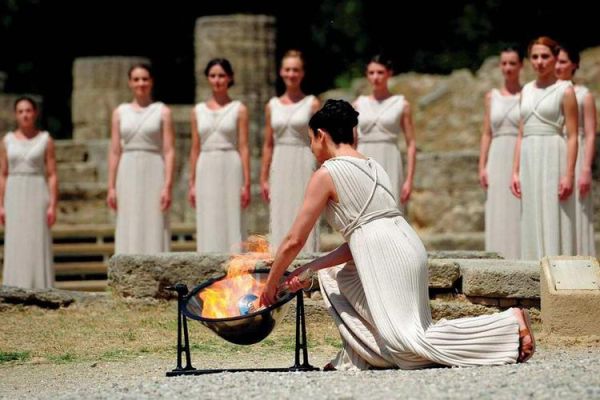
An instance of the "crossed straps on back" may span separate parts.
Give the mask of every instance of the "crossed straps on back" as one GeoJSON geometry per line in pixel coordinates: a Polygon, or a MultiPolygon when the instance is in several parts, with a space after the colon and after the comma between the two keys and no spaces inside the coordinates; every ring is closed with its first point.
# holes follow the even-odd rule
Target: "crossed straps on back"
{"type": "Polygon", "coordinates": [[[391,218],[403,215],[398,208],[391,208],[378,210],[367,213],[366,212],[374,197],[378,186],[384,189],[385,192],[393,199],[394,203],[396,201],[392,193],[378,181],[377,167],[372,165],[371,160],[367,160],[367,164],[371,169],[372,175],[370,174],[354,162],[347,159],[337,158],[331,161],[340,161],[345,162],[355,167],[367,176],[373,183],[368,197],[357,216],[341,230],[342,235],[347,238],[357,229],[366,224],[372,221],[383,218],[391,218]]]}

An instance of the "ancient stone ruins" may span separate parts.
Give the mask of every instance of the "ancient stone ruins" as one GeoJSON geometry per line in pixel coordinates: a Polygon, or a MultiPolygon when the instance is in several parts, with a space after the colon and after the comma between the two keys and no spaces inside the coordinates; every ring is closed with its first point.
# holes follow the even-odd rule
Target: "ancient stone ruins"
{"type": "MultiPolygon", "coordinates": [[[[403,93],[411,104],[416,127],[418,152],[414,191],[408,207],[408,218],[421,236],[430,252],[430,289],[440,317],[478,314],[516,305],[540,308],[540,263],[500,260],[495,254],[476,252],[483,249],[484,209],[485,194],[478,184],[478,160],[483,111],[484,93],[502,82],[497,57],[492,57],[484,62],[478,71],[458,70],[447,76],[406,73],[395,76],[391,82],[392,93],[403,93]],[[465,300],[459,308],[455,303],[444,302],[457,296],[465,300]],[[469,250],[463,253],[442,253],[435,250],[469,250]]],[[[103,290],[109,287],[120,296],[164,298],[168,296],[163,287],[180,281],[193,285],[219,270],[229,255],[201,255],[193,253],[168,254],[157,256],[118,256],[113,258],[108,269],[108,258],[112,255],[113,215],[105,204],[107,180],[107,159],[111,112],[119,103],[130,101],[131,97],[127,84],[127,70],[133,63],[150,60],[137,57],[107,57],[78,58],[73,65],[72,122],[73,128],[72,139],[56,141],[60,185],[59,224],[53,229],[57,282],[59,288],[85,290],[103,290]],[[80,280],[69,283],[69,277],[80,280]]],[[[273,17],[258,15],[230,15],[198,18],[195,31],[195,58],[196,102],[202,101],[210,94],[202,69],[212,57],[227,57],[232,63],[236,73],[232,95],[247,105],[251,116],[250,137],[252,161],[252,205],[244,215],[247,234],[268,233],[268,207],[261,199],[258,181],[264,120],[264,106],[275,91],[277,72],[275,21],[273,17]]],[[[193,251],[194,213],[186,201],[190,128],[189,117],[194,104],[170,104],[174,114],[177,156],[176,175],[171,216],[174,238],[173,251],[193,251]]],[[[600,47],[584,51],[577,77],[600,100],[600,47]]],[[[19,94],[2,93],[5,74],[0,72],[0,131],[5,132],[12,128],[14,118],[11,106],[19,94]]],[[[352,100],[369,90],[365,79],[355,79],[350,88],[334,89],[319,95],[321,99],[340,98],[352,100]]],[[[340,237],[322,228],[321,250],[328,250],[340,242],[340,237]]],[[[600,185],[598,171],[594,171],[594,192],[595,209],[600,211],[600,185]]],[[[532,80],[531,67],[525,65],[522,82],[532,80]]],[[[547,297],[558,305],[566,292],[561,292],[547,297]]],[[[600,232],[600,215],[597,210],[595,221],[596,232],[600,232]]]]}

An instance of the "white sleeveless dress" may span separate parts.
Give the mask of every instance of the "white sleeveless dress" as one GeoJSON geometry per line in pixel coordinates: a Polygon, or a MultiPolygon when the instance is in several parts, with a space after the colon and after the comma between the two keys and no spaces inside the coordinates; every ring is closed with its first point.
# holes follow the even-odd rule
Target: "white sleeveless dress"
{"type": "MultiPolygon", "coordinates": [[[[311,95],[294,104],[283,104],[279,98],[274,97],[269,102],[271,117],[271,124],[274,134],[274,149],[270,172],[270,241],[272,252],[276,253],[277,249],[288,232],[299,211],[304,199],[305,190],[315,168],[315,160],[310,148],[310,139],[308,131],[308,123],[312,115],[312,105],[315,97],[311,95]]],[[[314,253],[318,251],[318,223],[307,240],[302,252],[314,253]]]]}
{"type": "Polygon", "coordinates": [[[394,95],[382,101],[378,101],[367,96],[360,96],[355,102],[356,108],[359,113],[358,135],[358,145],[357,150],[366,156],[372,158],[382,165],[390,178],[393,194],[398,204],[400,204],[401,191],[404,180],[403,165],[401,156],[398,146],[398,136],[402,134],[401,121],[406,101],[403,95],[394,95]]]}
{"type": "Polygon", "coordinates": [[[115,241],[115,254],[152,254],[170,251],[170,236],[168,212],[163,213],[160,208],[160,196],[165,182],[165,168],[163,156],[162,117],[163,103],[157,102],[142,109],[136,109],[130,104],[122,104],[118,107],[122,152],[118,168],[116,185],[117,197],[117,215],[115,241]]]}
{"type": "Polygon", "coordinates": [[[594,236],[593,215],[592,192],[590,191],[583,199],[580,195],[578,184],[584,161],[585,153],[584,111],[584,100],[590,91],[584,86],[577,85],[574,87],[577,100],[579,113],[578,134],[578,149],[575,179],[575,209],[576,221],[575,225],[576,233],[576,237],[577,255],[596,256],[594,236]]]}
{"type": "Polygon", "coordinates": [[[19,140],[10,132],[3,138],[8,160],[8,177],[6,182],[4,204],[6,217],[4,247],[3,285],[27,288],[51,288],[54,281],[53,260],[50,231],[47,221],[47,211],[50,199],[46,178],[45,157],[49,136],[48,132],[41,132],[29,140],[19,140]]]}
{"type": "Polygon", "coordinates": [[[218,110],[210,110],[204,102],[197,104],[195,110],[201,144],[201,150],[196,167],[196,179],[195,184],[196,192],[197,252],[220,252],[229,253],[236,250],[242,240],[241,213],[241,190],[243,182],[241,161],[238,150],[238,117],[241,103],[237,101],[233,101],[218,110]]]}
{"type": "Polygon", "coordinates": [[[521,96],[521,116],[524,126],[521,148],[520,177],[522,197],[521,230],[521,238],[522,260],[538,260],[544,256],[567,255],[574,255],[576,250],[575,243],[575,196],[571,195],[566,201],[560,201],[558,195],[559,181],[566,171],[567,157],[567,148],[565,139],[562,134],[564,121],[561,105],[565,90],[571,86],[570,82],[558,81],[547,88],[537,88],[534,81],[524,86],[521,96]]]}
{"type": "Polygon", "coordinates": [[[515,148],[519,129],[519,95],[511,96],[503,96],[498,89],[492,89],[491,94],[490,120],[492,132],[492,141],[490,146],[487,164],[488,184],[485,207],[485,251],[494,251],[508,259],[517,259],[521,258],[520,243],[520,200],[513,195],[510,189],[515,148]]]}
{"type": "Polygon", "coordinates": [[[518,323],[511,310],[492,315],[432,322],[428,293],[428,278],[427,253],[419,237],[401,215],[391,191],[390,181],[382,166],[373,160],[364,160],[352,157],[337,157],[323,163],[333,179],[339,202],[329,202],[326,212],[328,222],[343,234],[351,251],[354,260],[344,265],[318,271],[324,301],[340,332],[344,346],[332,364],[339,370],[356,369],[368,369],[372,367],[411,369],[438,364],[454,366],[495,365],[515,362],[518,355],[518,323]]]}

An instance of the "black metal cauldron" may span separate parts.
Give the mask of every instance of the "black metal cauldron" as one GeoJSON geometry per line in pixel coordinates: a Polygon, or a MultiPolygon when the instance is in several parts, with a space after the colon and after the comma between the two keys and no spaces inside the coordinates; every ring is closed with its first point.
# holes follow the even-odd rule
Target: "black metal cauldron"
{"type": "MultiPolygon", "coordinates": [[[[218,281],[226,278],[225,274],[208,280],[199,285],[189,293],[187,286],[183,284],[178,284],[167,289],[178,292],[178,323],[177,346],[177,367],[171,371],[167,372],[166,376],[198,375],[225,372],[245,372],[252,371],[275,372],[286,372],[290,371],[303,372],[320,370],[310,365],[308,358],[307,339],[304,310],[303,293],[287,293],[276,303],[268,307],[249,314],[237,317],[214,319],[202,317],[202,304],[198,294],[203,290],[218,281]],[[296,297],[296,338],[294,364],[287,368],[254,368],[232,369],[197,369],[192,366],[187,323],[187,317],[197,320],[227,341],[238,344],[250,344],[259,342],[267,337],[285,314],[289,301],[296,297]],[[183,366],[183,356],[185,356],[185,366],[183,366]]],[[[259,281],[266,280],[269,270],[264,268],[252,272],[259,281]]]]}
{"type": "MultiPolygon", "coordinates": [[[[246,345],[258,343],[267,337],[286,313],[288,308],[288,302],[296,296],[291,293],[284,294],[276,303],[246,315],[224,318],[210,318],[202,317],[203,304],[200,294],[216,282],[227,279],[226,274],[222,275],[208,280],[195,287],[186,298],[182,312],[187,317],[198,321],[222,338],[234,344],[246,345]]],[[[250,273],[259,284],[265,283],[269,273],[269,269],[257,269],[250,273]]]]}

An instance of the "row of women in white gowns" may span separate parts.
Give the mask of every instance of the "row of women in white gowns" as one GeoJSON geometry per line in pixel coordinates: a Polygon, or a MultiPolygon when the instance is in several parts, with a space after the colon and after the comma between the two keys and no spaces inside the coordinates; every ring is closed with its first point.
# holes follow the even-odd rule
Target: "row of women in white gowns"
{"type": "Polygon", "coordinates": [[[509,259],[539,259],[544,256],[561,255],[595,255],[592,203],[591,193],[582,198],[577,187],[585,153],[583,126],[583,99],[588,92],[585,87],[575,86],[579,110],[578,152],[573,194],[563,201],[558,198],[559,181],[566,171],[567,153],[562,102],[565,89],[571,86],[570,82],[559,81],[547,87],[539,89],[533,81],[524,86],[520,96],[502,96],[498,90],[492,90],[490,117],[493,136],[487,167],[489,185],[486,202],[486,250],[495,251],[509,259]],[[523,124],[520,165],[521,200],[514,197],[510,190],[514,153],[520,120],[523,124]]]}
{"type": "MultiPolygon", "coordinates": [[[[137,109],[128,104],[119,106],[120,128],[124,155],[119,165],[117,177],[119,204],[117,215],[116,252],[151,254],[169,250],[169,226],[167,214],[160,211],[160,195],[164,174],[164,167],[162,159],[161,114],[162,103],[154,103],[146,108],[137,109]]],[[[237,148],[237,126],[240,102],[234,101],[219,110],[211,110],[202,102],[194,108],[202,147],[196,166],[196,238],[198,252],[228,252],[236,249],[244,238],[239,194],[242,178],[241,162],[237,148]]],[[[284,104],[276,96],[269,101],[271,124],[274,134],[274,152],[269,175],[271,192],[269,229],[271,248],[275,252],[290,227],[302,203],[306,186],[315,168],[315,161],[310,149],[308,127],[314,96],[307,96],[294,104],[284,104]]],[[[362,95],[355,102],[359,115],[359,137],[358,150],[382,164],[391,179],[392,191],[398,204],[404,179],[401,156],[397,144],[405,101],[404,96],[396,95],[381,101],[362,95]]],[[[304,252],[318,252],[318,228],[316,226],[303,248],[304,252]]]]}

